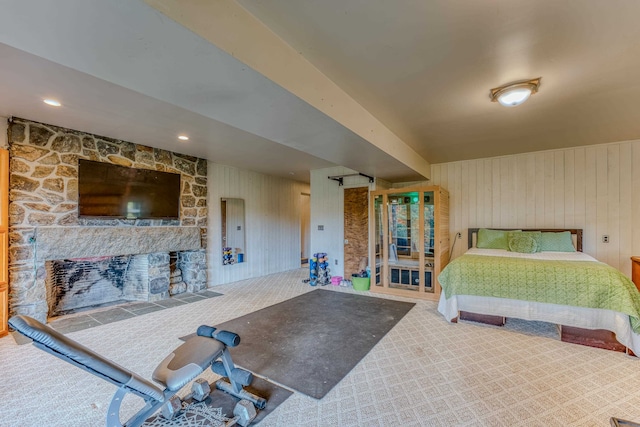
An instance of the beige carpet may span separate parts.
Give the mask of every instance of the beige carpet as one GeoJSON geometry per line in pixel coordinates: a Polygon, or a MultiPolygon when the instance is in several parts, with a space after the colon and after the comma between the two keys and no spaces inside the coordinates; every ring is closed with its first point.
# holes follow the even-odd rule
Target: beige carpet
{"type": "MultiPolygon", "coordinates": [[[[630,420],[640,420],[640,360],[617,353],[559,342],[551,337],[548,325],[522,323],[511,329],[488,327],[467,323],[449,324],[436,312],[436,303],[417,301],[416,305],[335,388],[319,401],[296,392],[265,419],[260,426],[583,426],[607,426],[611,415],[630,420]]],[[[159,362],[180,343],[178,337],[189,334],[204,322],[220,323],[312,290],[300,281],[307,275],[306,268],[213,288],[222,296],[72,333],[68,335],[148,379],[159,362]]],[[[104,426],[106,408],[115,390],[114,386],[28,345],[19,345],[10,336],[0,339],[0,426],[104,426]]],[[[136,411],[139,400],[128,397],[123,405],[130,414],[136,411]]],[[[335,292],[355,292],[328,285],[335,292]]],[[[206,378],[212,380],[216,377],[211,372],[206,378]]]]}

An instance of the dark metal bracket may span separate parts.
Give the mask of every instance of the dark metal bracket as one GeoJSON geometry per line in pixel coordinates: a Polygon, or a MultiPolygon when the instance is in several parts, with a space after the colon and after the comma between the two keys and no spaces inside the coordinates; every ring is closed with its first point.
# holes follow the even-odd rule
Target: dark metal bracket
{"type": "Polygon", "coordinates": [[[344,184],[344,179],[345,177],[358,176],[363,176],[369,179],[369,183],[373,183],[375,181],[374,177],[361,173],[355,173],[353,174],[349,174],[332,176],[328,176],[328,179],[332,180],[337,181],[339,186],[343,186],[344,184]]]}

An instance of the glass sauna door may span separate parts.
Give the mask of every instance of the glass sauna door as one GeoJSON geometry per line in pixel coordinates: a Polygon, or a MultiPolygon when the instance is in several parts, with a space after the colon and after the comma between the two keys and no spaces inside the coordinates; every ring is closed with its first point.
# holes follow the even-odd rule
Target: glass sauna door
{"type": "Polygon", "coordinates": [[[388,267],[385,275],[389,288],[406,290],[418,292],[433,292],[432,279],[433,268],[434,228],[434,219],[433,192],[413,192],[392,193],[387,196],[388,248],[388,267]]]}
{"type": "Polygon", "coordinates": [[[415,274],[419,268],[419,260],[413,258],[412,254],[418,254],[416,244],[419,239],[419,235],[416,231],[416,227],[419,223],[419,205],[420,199],[417,192],[410,192],[406,193],[393,193],[388,195],[387,206],[388,231],[389,241],[388,269],[387,274],[389,288],[412,290],[418,290],[419,276],[415,274]]]}
{"type": "Polygon", "coordinates": [[[374,212],[374,254],[375,266],[372,273],[371,283],[377,286],[383,286],[382,279],[383,264],[382,260],[384,255],[383,251],[384,245],[384,240],[383,203],[383,195],[376,195],[373,200],[374,212]]]}
{"type": "Polygon", "coordinates": [[[424,292],[434,292],[433,282],[434,258],[434,250],[435,228],[434,219],[435,215],[434,204],[434,192],[424,192],[423,196],[424,204],[424,258],[423,262],[424,268],[424,292]]]}
{"type": "Polygon", "coordinates": [[[426,299],[436,301],[440,295],[441,289],[436,279],[438,274],[448,261],[449,234],[448,207],[449,196],[446,190],[438,186],[416,186],[411,187],[386,189],[372,192],[370,200],[370,243],[371,291],[376,292],[426,299]]]}

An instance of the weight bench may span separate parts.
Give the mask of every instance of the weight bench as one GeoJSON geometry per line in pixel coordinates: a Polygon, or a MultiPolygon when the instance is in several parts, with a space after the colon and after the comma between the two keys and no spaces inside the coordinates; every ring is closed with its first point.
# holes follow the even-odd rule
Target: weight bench
{"type": "MultiPolygon", "coordinates": [[[[209,367],[217,374],[228,378],[229,382],[222,379],[216,382],[215,387],[240,399],[234,410],[234,417],[227,422],[227,427],[236,423],[247,426],[256,416],[256,407],[263,410],[266,405],[266,400],[247,391],[242,387],[251,384],[253,374],[234,366],[228,347],[236,347],[241,340],[237,334],[204,325],[198,328],[197,334],[178,347],[157,366],[153,373],[153,380],[162,385],[162,388],[119,365],[36,320],[28,316],[16,315],[9,320],[10,326],[33,341],[35,346],[61,359],[119,387],[112,399],[107,412],[106,427],[133,427],[140,426],[159,409],[165,418],[172,419],[180,410],[183,404],[175,394],[209,367]],[[120,420],[120,408],[123,398],[128,392],[143,399],[146,404],[123,425],[120,420]]],[[[192,397],[199,401],[206,399],[211,389],[208,383],[203,379],[197,379],[192,386],[192,397]]]]}

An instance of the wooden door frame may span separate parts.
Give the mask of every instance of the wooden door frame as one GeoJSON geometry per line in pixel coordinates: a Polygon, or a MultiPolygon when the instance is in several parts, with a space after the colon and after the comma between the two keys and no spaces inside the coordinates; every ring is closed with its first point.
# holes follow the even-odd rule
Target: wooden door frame
{"type": "Polygon", "coordinates": [[[9,291],[8,274],[8,230],[9,176],[9,153],[7,149],[0,149],[0,337],[8,334],[8,295],[9,291]]]}

